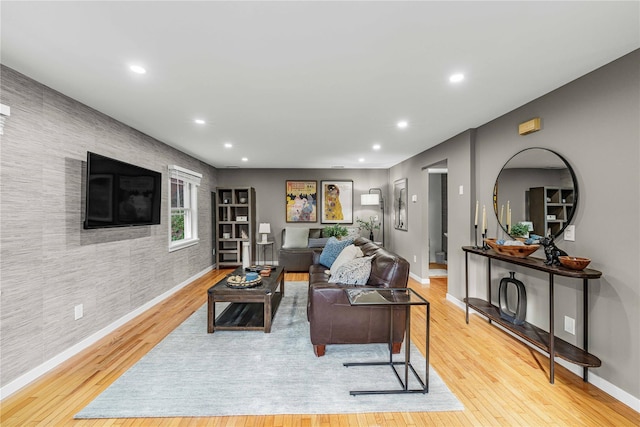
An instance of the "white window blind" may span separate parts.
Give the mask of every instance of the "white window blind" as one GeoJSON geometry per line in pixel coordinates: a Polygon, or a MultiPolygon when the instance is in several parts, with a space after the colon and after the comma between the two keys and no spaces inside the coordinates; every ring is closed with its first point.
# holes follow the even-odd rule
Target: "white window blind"
{"type": "Polygon", "coordinates": [[[176,179],[198,186],[200,185],[202,174],[174,165],[169,165],[169,169],[170,177],[176,179]]]}

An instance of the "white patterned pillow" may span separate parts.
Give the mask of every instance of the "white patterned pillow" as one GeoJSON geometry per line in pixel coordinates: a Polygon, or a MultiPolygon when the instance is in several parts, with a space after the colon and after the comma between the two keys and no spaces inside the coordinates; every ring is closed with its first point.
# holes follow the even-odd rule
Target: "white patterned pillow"
{"type": "Polygon", "coordinates": [[[356,258],[363,257],[364,255],[361,249],[357,246],[351,244],[343,249],[333,263],[330,268],[331,275],[332,274],[336,273],[339,268],[343,265],[347,263],[356,258]]]}
{"type": "Polygon", "coordinates": [[[372,256],[356,258],[342,265],[329,279],[329,283],[353,284],[360,285],[365,285],[369,278],[371,272],[372,256]]]}
{"type": "Polygon", "coordinates": [[[339,240],[332,236],[328,240],[320,256],[319,260],[320,264],[330,268],[335,260],[343,249],[353,243],[353,239],[347,239],[339,240]]]}

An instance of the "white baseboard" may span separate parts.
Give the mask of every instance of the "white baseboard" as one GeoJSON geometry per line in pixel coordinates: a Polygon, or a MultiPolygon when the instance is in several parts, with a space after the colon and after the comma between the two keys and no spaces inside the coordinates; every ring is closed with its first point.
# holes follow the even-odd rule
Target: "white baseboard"
{"type": "Polygon", "coordinates": [[[410,272],[410,277],[422,284],[430,284],[430,280],[428,277],[425,279],[424,279],[419,276],[415,274],[410,272]]]}
{"type": "MultiPolygon", "coordinates": [[[[591,370],[589,370],[588,377],[588,382],[634,410],[640,413],[640,399],[623,390],[606,380],[600,377],[591,370]]],[[[556,357],[554,361],[578,376],[582,378],[583,372],[581,367],[556,357]]],[[[548,357],[550,354],[544,351],[522,339],[508,330],[495,323],[493,324],[531,348],[548,357]]],[[[451,302],[464,311],[466,308],[466,304],[455,297],[447,293],[446,300],[451,302]]],[[[486,319],[483,315],[470,308],[469,313],[477,315],[486,319]]]]}
{"type": "Polygon", "coordinates": [[[212,270],[214,266],[210,266],[141,306],[98,331],[52,358],[0,388],[0,401],[11,395],[53,369],[70,358],[87,348],[118,328],[164,300],[190,283],[212,270]]]}

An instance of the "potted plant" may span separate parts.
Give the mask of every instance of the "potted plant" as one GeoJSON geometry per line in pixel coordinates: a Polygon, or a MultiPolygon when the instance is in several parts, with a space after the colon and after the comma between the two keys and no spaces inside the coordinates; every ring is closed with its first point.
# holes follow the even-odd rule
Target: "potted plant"
{"type": "Polygon", "coordinates": [[[323,230],[323,237],[335,237],[339,239],[348,235],[348,229],[345,227],[338,224],[333,224],[335,225],[325,227],[323,230]]]}
{"type": "Polygon", "coordinates": [[[529,229],[528,225],[520,223],[517,223],[513,225],[509,231],[510,236],[514,238],[521,238],[523,239],[529,236],[529,229]]]}
{"type": "Polygon", "coordinates": [[[356,220],[360,231],[365,230],[369,232],[369,238],[372,242],[374,239],[373,230],[378,230],[380,227],[380,223],[378,223],[374,222],[374,218],[370,217],[368,221],[357,218],[356,220]]]}

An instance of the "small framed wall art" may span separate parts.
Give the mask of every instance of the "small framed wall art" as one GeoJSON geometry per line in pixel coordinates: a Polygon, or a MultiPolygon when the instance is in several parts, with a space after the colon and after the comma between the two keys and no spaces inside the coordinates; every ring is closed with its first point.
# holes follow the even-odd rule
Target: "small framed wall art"
{"type": "Polygon", "coordinates": [[[321,223],[338,223],[353,224],[353,180],[342,180],[340,181],[321,181],[322,210],[321,223]]]}
{"type": "Polygon", "coordinates": [[[292,181],[286,180],[286,223],[309,222],[317,222],[317,181],[292,181]]]}
{"type": "Polygon", "coordinates": [[[407,177],[402,179],[399,179],[394,182],[393,215],[394,228],[399,230],[408,231],[408,217],[407,213],[408,209],[407,202],[407,177]]]}

